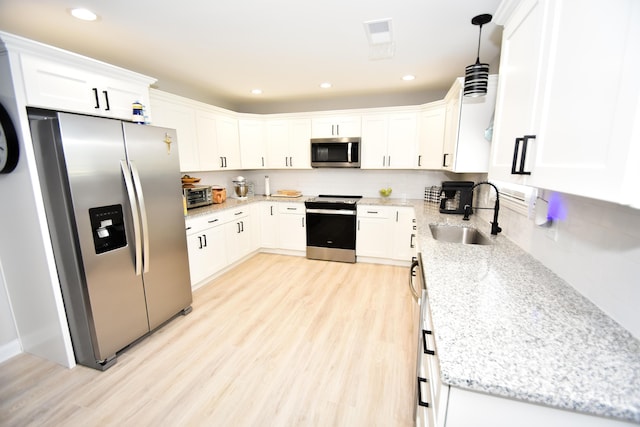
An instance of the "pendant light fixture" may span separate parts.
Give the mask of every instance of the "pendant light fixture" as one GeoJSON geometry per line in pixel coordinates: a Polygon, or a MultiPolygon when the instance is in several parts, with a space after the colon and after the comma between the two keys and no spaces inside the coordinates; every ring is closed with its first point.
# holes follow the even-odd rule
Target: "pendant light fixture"
{"type": "Polygon", "coordinates": [[[471,21],[472,25],[479,25],[479,33],[477,57],[475,64],[466,67],[464,85],[464,96],[476,97],[486,95],[487,91],[489,70],[489,64],[485,63],[480,63],[479,57],[482,27],[482,25],[489,23],[492,19],[492,15],[488,14],[483,14],[474,17],[471,21]]]}

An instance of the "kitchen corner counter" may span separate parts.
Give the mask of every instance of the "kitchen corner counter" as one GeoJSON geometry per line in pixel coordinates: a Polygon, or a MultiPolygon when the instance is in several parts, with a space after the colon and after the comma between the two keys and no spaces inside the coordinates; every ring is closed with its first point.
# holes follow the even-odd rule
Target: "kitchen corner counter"
{"type": "Polygon", "coordinates": [[[436,204],[412,201],[415,208],[418,228],[418,246],[421,253],[441,372],[442,381],[452,386],[564,409],[640,423],[640,342],[564,281],[504,236],[491,236],[492,245],[464,245],[433,240],[429,228],[430,223],[474,226],[489,237],[490,225],[473,215],[470,221],[462,221],[462,215],[440,214],[436,204]]]}

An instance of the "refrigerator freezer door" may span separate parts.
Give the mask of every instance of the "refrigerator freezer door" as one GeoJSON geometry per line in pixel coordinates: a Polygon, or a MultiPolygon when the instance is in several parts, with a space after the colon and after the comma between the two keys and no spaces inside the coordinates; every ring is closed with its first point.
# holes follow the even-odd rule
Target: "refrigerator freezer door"
{"type": "Polygon", "coordinates": [[[143,277],[150,329],[156,328],[182,310],[188,308],[192,303],[187,250],[176,132],[171,129],[139,125],[131,123],[123,123],[128,157],[138,194],[138,200],[144,199],[144,205],[140,207],[143,238],[143,257],[145,261],[143,277]]]}
{"type": "Polygon", "coordinates": [[[90,303],[90,314],[92,321],[93,348],[97,360],[104,360],[149,331],[144,290],[141,276],[135,275],[135,237],[133,233],[133,220],[124,182],[121,161],[126,159],[121,122],[107,119],[60,113],[59,117],[60,129],[77,232],[77,237],[82,256],[86,290],[90,303]],[[123,226],[126,245],[116,244],[113,249],[98,252],[96,240],[107,240],[116,232],[121,232],[123,226]],[[118,223],[118,206],[122,207],[122,220],[118,223]]]}

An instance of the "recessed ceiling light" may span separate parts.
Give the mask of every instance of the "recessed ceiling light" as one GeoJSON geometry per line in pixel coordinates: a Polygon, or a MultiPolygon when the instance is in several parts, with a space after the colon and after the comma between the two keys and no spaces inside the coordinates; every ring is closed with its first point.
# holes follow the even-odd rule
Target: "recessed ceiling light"
{"type": "Polygon", "coordinates": [[[264,92],[260,89],[255,89],[251,90],[251,93],[255,95],[259,95],[263,93],[264,92]]]}
{"type": "Polygon", "coordinates": [[[89,10],[88,9],[80,8],[75,8],[70,11],[71,14],[76,18],[87,21],[94,21],[97,19],[97,15],[89,10]]]}
{"type": "Polygon", "coordinates": [[[413,75],[406,75],[401,78],[405,81],[411,81],[415,79],[415,76],[413,75]]]}
{"type": "Polygon", "coordinates": [[[332,87],[332,84],[328,82],[325,82],[320,84],[320,87],[324,89],[327,89],[332,87]]]}

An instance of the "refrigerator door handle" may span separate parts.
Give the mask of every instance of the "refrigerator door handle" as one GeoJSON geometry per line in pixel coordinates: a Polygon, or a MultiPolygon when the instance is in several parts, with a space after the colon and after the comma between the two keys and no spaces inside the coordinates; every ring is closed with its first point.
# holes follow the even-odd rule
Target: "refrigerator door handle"
{"type": "Polygon", "coordinates": [[[137,276],[141,275],[142,270],[141,265],[142,255],[142,251],[140,235],[140,229],[138,209],[137,207],[131,174],[128,166],[125,160],[121,160],[120,162],[128,197],[132,212],[135,246],[135,271],[137,276]]]}
{"type": "Polygon", "coordinates": [[[142,187],[138,170],[133,161],[129,161],[129,163],[133,177],[134,187],[140,207],[140,216],[142,224],[142,237],[143,243],[142,247],[143,265],[143,272],[148,274],[149,270],[150,259],[149,248],[150,248],[149,241],[149,234],[147,214],[146,209],[142,187]]]}

